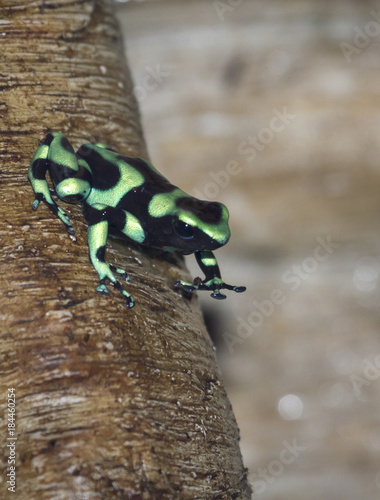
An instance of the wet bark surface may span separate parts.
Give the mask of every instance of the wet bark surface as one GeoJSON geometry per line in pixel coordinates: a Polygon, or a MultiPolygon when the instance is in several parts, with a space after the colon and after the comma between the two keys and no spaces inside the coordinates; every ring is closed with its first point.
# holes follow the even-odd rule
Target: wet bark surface
{"type": "MultiPolygon", "coordinates": [[[[99,280],[88,259],[86,225],[79,206],[63,204],[76,230],[76,239],[70,238],[62,224],[42,203],[35,213],[31,207],[34,197],[26,176],[30,161],[40,139],[50,130],[63,132],[77,149],[84,142],[102,141],[129,155],[147,156],[136,104],[131,95],[131,82],[111,4],[106,1],[38,1],[0,0],[0,142],[1,162],[0,191],[2,199],[0,265],[1,272],[0,317],[1,436],[7,437],[7,388],[15,387],[17,452],[16,473],[16,497],[21,499],[202,498],[250,498],[238,444],[239,434],[196,298],[190,300],[172,287],[179,277],[190,278],[181,258],[111,240],[107,253],[108,261],[127,270],[132,280],[126,286],[136,300],[135,308],[127,310],[121,295],[113,288],[109,297],[98,296],[94,290],[99,280]]],[[[4,446],[1,461],[1,498],[7,495],[7,451],[4,446]]]]}

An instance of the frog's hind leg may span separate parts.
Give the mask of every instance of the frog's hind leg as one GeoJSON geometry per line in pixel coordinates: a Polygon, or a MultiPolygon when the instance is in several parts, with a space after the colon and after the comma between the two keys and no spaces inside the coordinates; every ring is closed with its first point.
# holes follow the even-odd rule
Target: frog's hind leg
{"type": "Polygon", "coordinates": [[[109,279],[114,287],[126,298],[126,305],[129,309],[134,306],[134,301],[132,297],[122,286],[113,274],[115,272],[121,274],[123,278],[129,281],[129,278],[125,271],[109,264],[105,259],[106,245],[108,236],[109,226],[111,224],[119,229],[124,223],[118,220],[120,217],[120,210],[105,205],[98,204],[86,207],[86,217],[89,223],[88,230],[88,240],[90,260],[98,274],[100,279],[100,283],[96,290],[99,294],[109,294],[105,281],[109,279]]]}
{"type": "Polygon", "coordinates": [[[58,197],[64,201],[72,203],[81,203],[87,198],[91,190],[92,180],[92,174],[89,166],[81,157],[79,160],[72,146],[66,137],[60,133],[53,133],[48,135],[46,139],[50,136],[53,137],[51,141],[48,153],[49,167],[49,171],[58,197]]]}
{"type": "Polygon", "coordinates": [[[57,135],[56,133],[50,133],[41,141],[37,150],[32,160],[28,173],[28,178],[31,184],[35,194],[35,199],[32,205],[33,209],[37,210],[40,201],[44,201],[53,213],[60,218],[69,233],[74,235],[75,231],[67,215],[56,203],[51,196],[52,193],[46,181],[46,174],[47,170],[52,171],[51,160],[49,157],[50,148],[57,135]]]}

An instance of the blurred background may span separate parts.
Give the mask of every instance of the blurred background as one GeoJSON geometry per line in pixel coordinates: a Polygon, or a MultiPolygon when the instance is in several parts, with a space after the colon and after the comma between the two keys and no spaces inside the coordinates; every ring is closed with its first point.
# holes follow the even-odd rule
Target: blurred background
{"type": "MultiPolygon", "coordinates": [[[[380,498],[380,130],[380,3],[367,1],[281,0],[149,0],[117,2],[119,19],[122,25],[151,158],[156,167],[178,186],[199,198],[224,202],[229,207],[232,237],[228,245],[216,252],[225,281],[249,288],[243,295],[230,293],[224,302],[213,301],[206,292],[199,295],[241,433],[241,448],[257,498],[276,500],[281,499],[375,500],[380,498]]],[[[192,255],[187,262],[194,276],[200,274],[192,255]]]]}

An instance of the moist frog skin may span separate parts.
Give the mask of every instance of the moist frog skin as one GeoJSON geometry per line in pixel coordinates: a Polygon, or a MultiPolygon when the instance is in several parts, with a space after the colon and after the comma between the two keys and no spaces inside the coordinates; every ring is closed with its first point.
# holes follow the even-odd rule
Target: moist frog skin
{"type": "Polygon", "coordinates": [[[227,208],[222,203],[199,200],[187,194],[172,184],[148,162],[140,158],[130,157],[121,154],[102,143],[83,145],[76,153],[64,134],[51,132],[41,141],[29,168],[28,177],[35,194],[33,209],[37,209],[40,201],[44,201],[53,213],[60,218],[69,233],[74,234],[74,229],[67,215],[53,199],[45,177],[48,170],[58,198],[65,202],[82,204],[85,217],[88,223],[88,241],[90,261],[99,275],[100,283],[96,290],[99,294],[109,294],[106,284],[106,278],[126,297],[126,307],[133,307],[135,301],[115,277],[117,273],[128,282],[129,278],[125,271],[109,264],[105,257],[109,227],[115,228],[132,240],[143,245],[186,254],[194,253],[201,270],[205,275],[205,280],[195,279],[192,284],[181,280],[174,284],[191,294],[194,290],[209,290],[214,299],[226,299],[221,289],[232,290],[239,293],[246,291],[246,287],[229,285],[222,280],[218,264],[213,251],[226,244],[230,237],[227,208]]]}

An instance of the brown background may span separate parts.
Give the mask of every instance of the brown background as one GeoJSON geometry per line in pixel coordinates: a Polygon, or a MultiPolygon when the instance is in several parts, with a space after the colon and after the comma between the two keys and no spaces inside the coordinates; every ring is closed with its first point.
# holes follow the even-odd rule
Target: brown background
{"type": "MultiPolygon", "coordinates": [[[[280,0],[232,2],[222,21],[212,1],[134,1],[120,7],[119,18],[127,34],[126,44],[139,98],[150,155],[157,168],[188,193],[224,202],[230,208],[232,236],[230,243],[216,254],[226,281],[249,286],[245,295],[231,295],[221,304],[202,294],[202,301],[213,332],[218,331],[217,353],[241,432],[241,445],[250,480],[256,488],[257,498],[358,500],[380,498],[380,429],[379,422],[380,370],[369,368],[376,360],[380,369],[380,298],[378,281],[380,268],[380,101],[379,78],[380,56],[380,15],[373,17],[371,10],[380,11],[377,2],[280,0]],[[244,321],[248,337],[235,344],[232,353],[224,339],[237,335],[244,321]],[[273,118],[284,109],[292,116],[281,130],[273,118]],[[285,454],[286,442],[303,448],[295,455],[285,454]],[[256,301],[267,304],[267,314],[259,319],[256,301]],[[350,57],[343,55],[342,42],[355,48],[350,57]],[[332,243],[330,252],[319,248],[321,239],[332,243]],[[235,169],[229,180],[224,175],[232,160],[235,169]],[[256,143],[255,150],[246,151],[249,138],[256,143]],[[215,174],[222,186],[215,185],[215,174]]],[[[194,276],[199,273],[192,257],[188,261],[194,276]]],[[[229,7],[227,0],[218,3],[229,7]]]]}

